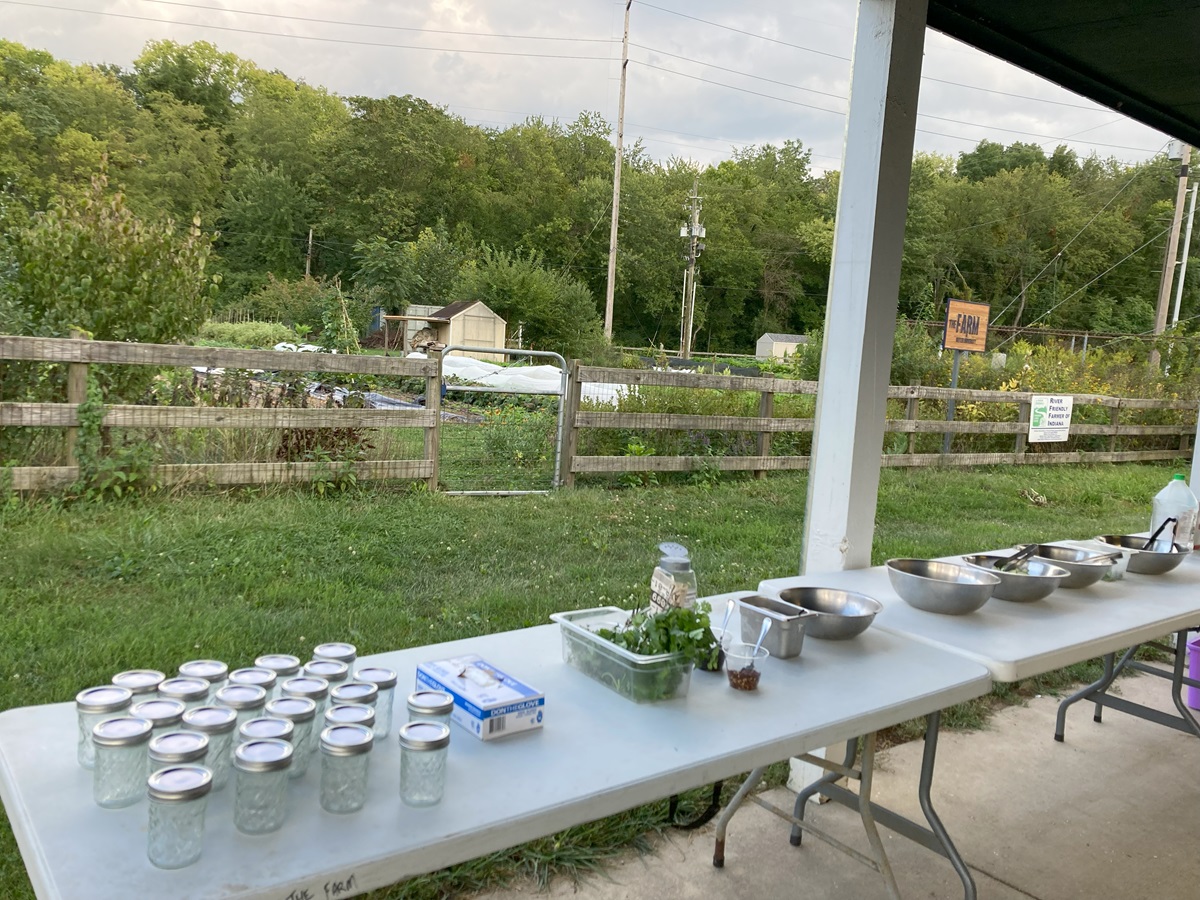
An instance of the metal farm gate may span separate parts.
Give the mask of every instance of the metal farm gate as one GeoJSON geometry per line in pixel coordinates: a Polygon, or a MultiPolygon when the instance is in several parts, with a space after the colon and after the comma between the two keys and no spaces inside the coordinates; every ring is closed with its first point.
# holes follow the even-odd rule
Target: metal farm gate
{"type": "Polygon", "coordinates": [[[546,493],[559,486],[559,465],[563,444],[563,404],[569,375],[565,359],[555,352],[453,345],[442,350],[439,362],[439,380],[442,386],[441,422],[438,459],[439,478],[444,494],[498,496],[546,493]],[[503,369],[508,385],[450,383],[444,371],[446,358],[456,352],[545,359],[556,363],[560,374],[554,387],[548,379],[524,379],[529,383],[521,384],[521,367],[503,369]]]}

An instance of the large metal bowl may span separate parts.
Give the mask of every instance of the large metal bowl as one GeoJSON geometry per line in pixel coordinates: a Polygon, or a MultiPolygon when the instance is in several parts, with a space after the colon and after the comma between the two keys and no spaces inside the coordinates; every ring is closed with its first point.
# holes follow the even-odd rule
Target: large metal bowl
{"type": "Polygon", "coordinates": [[[1128,572],[1137,574],[1154,575],[1163,574],[1176,568],[1191,552],[1183,546],[1164,539],[1157,540],[1147,549],[1143,549],[1147,541],[1147,537],[1135,535],[1102,535],[1095,539],[1103,543],[1129,551],[1128,572]]]}
{"type": "Polygon", "coordinates": [[[1030,559],[1017,564],[1017,568],[1011,571],[1000,571],[997,567],[1008,560],[1009,556],[997,554],[981,554],[962,557],[965,563],[991,572],[1001,578],[992,595],[998,599],[1015,602],[1033,602],[1043,599],[1055,590],[1070,573],[1064,568],[1036,558],[1030,559]]]}
{"type": "Polygon", "coordinates": [[[901,598],[915,608],[934,613],[953,615],[968,614],[982,607],[992,595],[1000,580],[997,575],[969,566],[934,560],[904,558],[887,560],[886,566],[892,586],[901,598]]]}
{"type": "Polygon", "coordinates": [[[1067,570],[1071,574],[1061,582],[1060,587],[1073,589],[1087,587],[1097,582],[1111,570],[1116,561],[1116,556],[1079,548],[1045,544],[1038,544],[1035,557],[1067,570]]]}
{"type": "Polygon", "coordinates": [[[854,637],[866,630],[883,607],[879,602],[865,595],[840,589],[816,587],[794,587],[779,591],[780,600],[815,613],[806,620],[806,633],[815,638],[829,640],[840,640],[854,637]]]}

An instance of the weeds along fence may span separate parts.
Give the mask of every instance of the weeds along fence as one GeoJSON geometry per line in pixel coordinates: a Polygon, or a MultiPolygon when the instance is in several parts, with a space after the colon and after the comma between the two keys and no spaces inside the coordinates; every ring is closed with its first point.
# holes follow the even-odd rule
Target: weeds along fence
{"type": "MultiPolygon", "coordinates": [[[[689,473],[694,480],[718,479],[723,472],[746,471],[761,479],[770,471],[808,469],[818,382],[757,377],[710,375],[591,367],[574,364],[566,398],[562,485],[572,486],[579,477],[615,476],[630,484],[654,483],[658,473],[689,473]],[[622,398],[617,409],[582,400],[583,384],[615,385],[622,398]]],[[[1169,460],[1189,455],[1196,430],[1196,401],[1075,395],[1070,439],[1064,443],[1032,444],[1027,441],[1032,393],[894,385],[889,391],[883,465],[898,467],[1046,464],[1169,460]],[[955,421],[946,421],[949,401],[956,403],[955,421]],[[950,452],[942,452],[945,434],[951,436],[950,452]]]]}
{"type": "Polygon", "coordinates": [[[440,398],[437,360],[211,348],[0,335],[0,474],[10,489],[29,491],[78,483],[82,475],[103,492],[120,493],[154,484],[238,485],[310,481],[321,489],[347,486],[361,480],[397,479],[424,480],[432,490],[437,487],[440,398]],[[364,408],[363,394],[390,387],[423,391],[427,407],[364,408]],[[321,385],[321,376],[339,381],[335,388],[321,385]],[[138,402],[109,402],[114,395],[138,402]]]}

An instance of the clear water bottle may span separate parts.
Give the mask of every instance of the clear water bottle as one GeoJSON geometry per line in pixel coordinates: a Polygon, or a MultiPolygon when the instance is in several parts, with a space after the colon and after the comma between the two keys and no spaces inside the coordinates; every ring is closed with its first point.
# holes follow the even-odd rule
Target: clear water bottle
{"type": "MultiPolygon", "coordinates": [[[[1197,514],[1200,509],[1200,502],[1187,484],[1184,474],[1176,474],[1170,483],[1156,495],[1153,501],[1150,528],[1153,535],[1167,518],[1175,518],[1173,542],[1189,550],[1194,549],[1197,514]]],[[[1159,540],[1171,541],[1171,524],[1159,535],[1159,540]]]]}

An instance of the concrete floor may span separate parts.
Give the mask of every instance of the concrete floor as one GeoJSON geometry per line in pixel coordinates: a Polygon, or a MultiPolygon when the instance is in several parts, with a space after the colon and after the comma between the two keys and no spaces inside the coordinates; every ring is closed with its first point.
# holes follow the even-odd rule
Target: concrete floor
{"type": "MultiPolygon", "coordinates": [[[[1200,743],[1196,738],[1107,709],[1103,724],[1092,723],[1092,705],[1076,704],[1068,717],[1065,744],[1052,740],[1058,698],[1043,697],[997,714],[986,731],[941,736],[933,794],[935,806],[975,876],[979,898],[1065,900],[1112,896],[1166,900],[1200,897],[1200,743]]],[[[713,825],[692,833],[674,832],[658,843],[652,855],[626,857],[581,884],[558,880],[544,893],[529,884],[483,895],[483,900],[522,900],[571,897],[575,900],[718,900],[753,900],[785,896],[805,900],[886,898],[879,875],[809,836],[801,849],[789,846],[787,824],[748,802],[729,827],[725,869],[711,866],[713,825]]],[[[961,898],[961,883],[946,860],[881,828],[883,840],[904,898],[961,898]]],[[[877,801],[916,820],[920,818],[915,789],[923,742],[917,741],[886,751],[880,758],[874,788],[877,801]]],[[[812,820],[856,848],[868,849],[856,814],[829,802],[809,811],[812,820]]],[[[1131,699],[1172,712],[1167,681],[1142,675],[1119,681],[1120,694],[1131,699]]],[[[790,808],[793,794],[778,788],[767,795],[778,805],[790,808]]]]}

